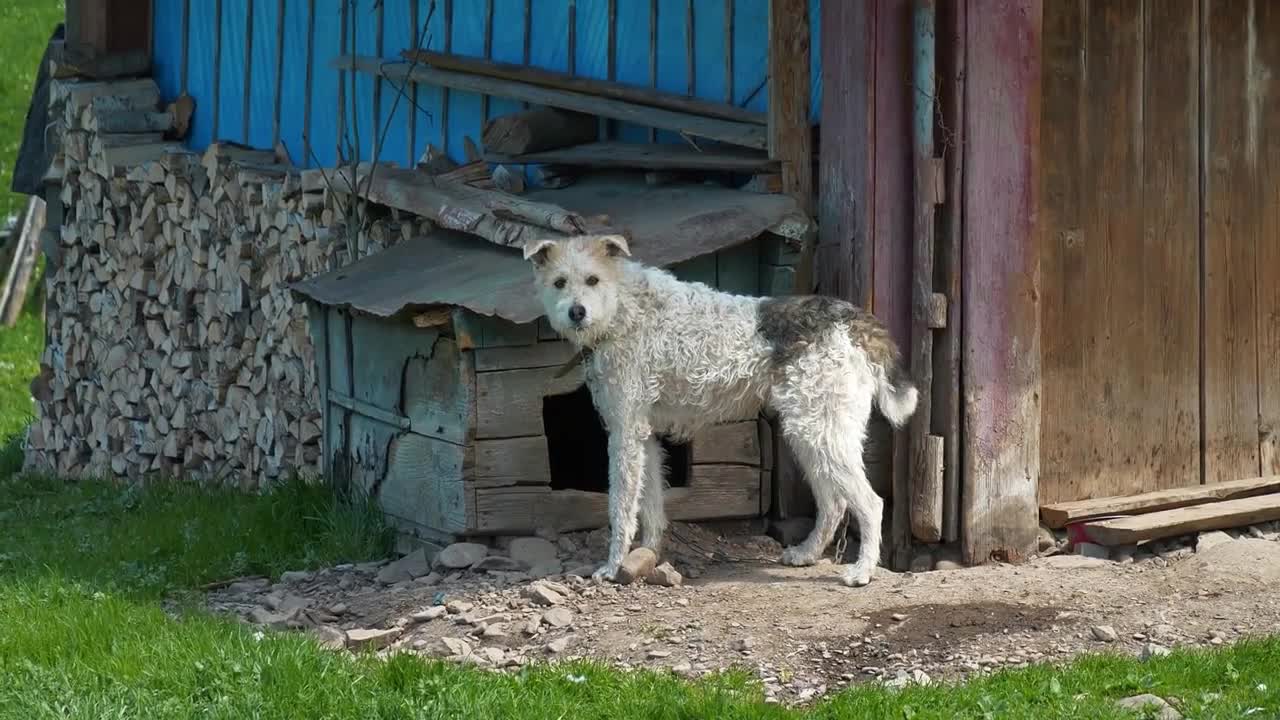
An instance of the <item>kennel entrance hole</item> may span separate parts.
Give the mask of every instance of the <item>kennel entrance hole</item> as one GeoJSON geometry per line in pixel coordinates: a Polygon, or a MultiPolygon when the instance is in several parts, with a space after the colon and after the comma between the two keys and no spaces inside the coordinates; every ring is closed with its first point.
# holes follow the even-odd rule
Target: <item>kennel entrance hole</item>
{"type": "MultiPolygon", "coordinates": [[[[547,443],[551,478],[551,490],[568,489],[607,493],[609,467],[607,431],[593,404],[589,389],[584,385],[569,393],[543,397],[543,421],[547,443]]],[[[668,487],[684,487],[688,485],[690,458],[688,444],[677,444],[662,438],[661,442],[666,452],[666,474],[668,487]]]]}

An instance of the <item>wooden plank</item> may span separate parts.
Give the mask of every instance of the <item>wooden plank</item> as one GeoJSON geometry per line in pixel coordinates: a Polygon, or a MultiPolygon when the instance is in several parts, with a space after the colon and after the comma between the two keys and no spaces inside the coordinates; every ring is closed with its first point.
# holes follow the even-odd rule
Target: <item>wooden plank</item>
{"type": "Polygon", "coordinates": [[[491,78],[520,82],[542,87],[569,91],[678,112],[761,126],[767,125],[767,117],[762,113],[722,103],[660,91],[654,89],[556,72],[530,66],[482,60],[477,58],[420,50],[405,50],[401,55],[407,60],[417,59],[428,67],[485,76],[491,78]]]}
{"type": "Polygon", "coordinates": [[[690,461],[692,465],[707,464],[737,464],[759,466],[762,460],[758,423],[755,419],[740,422],[713,426],[696,435],[690,445],[690,461]]]}
{"type": "Polygon", "coordinates": [[[1280,476],[1262,477],[1150,492],[1129,496],[1117,496],[1041,505],[1040,516],[1042,524],[1053,529],[1063,528],[1070,523],[1108,515],[1146,513],[1173,509],[1212,502],[1256,496],[1280,491],[1280,476]]]}
{"type": "Polygon", "coordinates": [[[722,291],[735,294],[755,296],[759,294],[760,288],[759,244],[751,241],[717,252],[715,256],[717,276],[717,287],[722,291]]]}
{"type": "Polygon", "coordinates": [[[474,446],[475,463],[474,470],[474,481],[480,486],[492,487],[516,485],[550,485],[551,479],[547,440],[544,436],[477,440],[474,446]]]}
{"type": "Polygon", "coordinates": [[[1103,545],[1126,545],[1200,532],[1238,527],[1276,520],[1280,520],[1280,494],[1266,495],[1207,504],[1116,519],[1087,522],[1084,527],[1090,541],[1103,545]]]}
{"type": "Polygon", "coordinates": [[[606,141],[587,143],[569,147],[517,155],[506,155],[486,149],[485,159],[490,162],[516,164],[560,164],[572,167],[719,171],[749,173],[766,173],[778,170],[778,163],[763,153],[742,149],[714,147],[698,148],[685,145],[650,144],[606,141]]]}
{"type": "Polygon", "coordinates": [[[556,379],[557,367],[544,368],[478,373],[476,378],[477,398],[477,418],[476,437],[480,439],[543,435],[545,431],[543,423],[543,397],[571,392],[583,384],[581,367],[564,376],[556,379]]]}
{"type": "Polygon", "coordinates": [[[1263,256],[1258,252],[1275,226],[1262,212],[1264,202],[1274,202],[1274,189],[1259,186],[1265,179],[1268,141],[1263,137],[1266,83],[1259,84],[1257,74],[1260,62],[1258,41],[1269,29],[1256,25],[1261,16],[1249,12],[1267,8],[1269,3],[1234,2],[1205,3],[1204,151],[1204,360],[1203,401],[1204,481],[1211,482],[1258,475],[1261,464],[1259,440],[1260,386],[1275,383],[1275,376],[1259,377],[1259,287],[1257,272],[1263,256]]]}
{"type": "Polygon", "coordinates": [[[914,4],[913,25],[912,161],[913,165],[913,198],[910,373],[919,390],[919,399],[908,428],[910,455],[909,479],[894,486],[894,498],[909,498],[909,512],[894,512],[895,564],[909,564],[911,537],[924,542],[938,542],[942,536],[942,439],[931,435],[933,387],[933,332],[929,322],[934,280],[934,236],[935,192],[933,135],[935,116],[936,11],[932,0],[919,0],[914,4]]]}
{"type": "Polygon", "coordinates": [[[463,481],[467,448],[411,433],[397,435],[389,444],[385,472],[380,482],[377,495],[378,504],[386,514],[444,533],[458,533],[467,530],[467,505],[470,489],[463,481]]]}
{"type": "Polygon", "coordinates": [[[331,459],[329,454],[331,450],[330,440],[327,436],[330,417],[329,395],[330,391],[329,359],[330,353],[326,318],[328,310],[313,301],[307,301],[307,312],[310,337],[314,348],[315,375],[319,396],[322,432],[321,436],[320,471],[323,477],[329,477],[331,459]]]}
{"type": "MultiPolygon", "coordinates": [[[[542,528],[553,528],[561,532],[595,529],[607,526],[608,494],[576,490],[552,490],[546,486],[515,486],[494,488],[476,487],[472,491],[475,518],[468,532],[484,534],[505,534],[530,533],[542,528]]],[[[686,522],[754,517],[760,509],[760,468],[738,465],[703,465],[692,467],[689,487],[669,488],[663,493],[669,519],[686,522]]]]}
{"type": "Polygon", "coordinates": [[[545,341],[532,344],[513,347],[477,348],[473,353],[476,370],[480,372],[551,367],[559,368],[575,356],[576,350],[567,341],[545,341]]]}
{"type": "Polygon", "coordinates": [[[410,430],[411,422],[409,418],[397,412],[383,409],[375,405],[339,392],[331,391],[329,395],[329,402],[366,418],[377,421],[401,430],[410,430]]]}
{"type": "Polygon", "coordinates": [[[486,316],[459,309],[455,311],[453,321],[454,332],[459,337],[459,345],[465,349],[474,348],[521,347],[534,345],[538,339],[537,322],[517,324],[495,316],[486,316]]]}
{"type": "Polygon", "coordinates": [[[594,116],[552,108],[537,108],[501,116],[487,122],[483,128],[481,138],[486,153],[509,156],[543,152],[594,142],[598,139],[598,122],[594,116]]]}
{"type": "Polygon", "coordinates": [[[1257,286],[1258,372],[1259,459],[1262,474],[1280,474],[1280,367],[1280,285],[1266,269],[1280,268],[1280,206],[1276,199],[1275,188],[1280,187],[1280,148],[1274,140],[1274,128],[1280,128],[1280,88],[1276,74],[1280,69],[1280,10],[1273,2],[1254,3],[1250,7],[1254,14],[1250,26],[1253,35],[1248,40],[1252,62],[1246,66],[1268,81],[1250,83],[1246,109],[1249,117],[1257,118],[1249,122],[1251,146],[1257,152],[1248,168],[1254,175],[1256,234],[1256,268],[1260,275],[1257,286]]]}
{"type": "Polygon", "coordinates": [[[474,371],[470,353],[459,352],[455,340],[445,337],[435,337],[433,343],[428,344],[429,352],[407,358],[403,366],[402,396],[399,405],[410,422],[410,428],[416,433],[456,444],[467,444],[473,435],[472,420],[475,412],[474,371]]]}
{"type": "Polygon", "coordinates": [[[963,367],[964,413],[963,521],[962,545],[965,562],[975,564],[993,560],[1017,560],[1034,552],[1037,529],[1036,488],[1040,472],[1040,344],[1038,286],[1039,251],[1036,233],[1040,120],[1041,0],[971,0],[971,16],[984,18],[968,27],[967,45],[964,273],[963,281],[973,302],[966,302],[962,310],[966,341],[963,367]]]}
{"type": "Polygon", "coordinates": [[[1046,503],[1191,485],[1199,482],[1198,313],[1188,311],[1199,302],[1198,165],[1193,139],[1198,122],[1195,1],[1118,4],[1092,14],[1079,4],[1046,5],[1047,31],[1044,147],[1075,145],[1090,151],[1055,157],[1043,166],[1042,262],[1044,403],[1055,410],[1044,417],[1041,435],[1042,469],[1038,501],[1046,503]],[[1081,72],[1080,53],[1116,72],[1081,72]],[[1172,72],[1142,73],[1142,67],[1170,68],[1172,72]]]}
{"type": "Polygon", "coordinates": [[[784,193],[794,197],[806,213],[813,214],[812,132],[809,120],[810,100],[810,32],[808,0],[769,0],[769,98],[768,149],[770,158],[780,161],[784,193]]]}
{"type": "Polygon", "coordinates": [[[364,56],[341,55],[332,61],[331,68],[353,69],[399,82],[413,82],[514,99],[672,131],[752,148],[763,149],[767,146],[766,130],[759,125],[725,120],[662,109],[565,90],[548,88],[521,82],[421,66],[413,67],[406,63],[387,63],[381,59],[364,56]]]}

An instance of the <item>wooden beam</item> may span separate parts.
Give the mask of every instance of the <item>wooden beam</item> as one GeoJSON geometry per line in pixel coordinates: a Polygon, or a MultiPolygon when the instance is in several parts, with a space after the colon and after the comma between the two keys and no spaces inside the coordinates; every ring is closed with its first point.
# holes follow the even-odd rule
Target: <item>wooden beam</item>
{"type": "Polygon", "coordinates": [[[528,84],[548,89],[562,90],[682,113],[763,126],[769,122],[766,114],[732,105],[669,93],[649,88],[561,73],[523,65],[486,60],[418,49],[402,51],[401,56],[410,61],[415,59],[430,69],[445,70],[528,84]]]}
{"type": "Polygon", "coordinates": [[[1040,511],[1041,522],[1049,528],[1058,529],[1072,523],[1103,516],[1147,513],[1173,509],[1218,501],[1238,499],[1271,493],[1280,492],[1280,476],[1262,477],[1144,493],[1130,496],[1121,496],[1057,503],[1041,506],[1040,511]]]}
{"type": "Polygon", "coordinates": [[[865,308],[872,308],[872,208],[874,196],[873,165],[875,11],[876,3],[827,2],[822,4],[822,123],[819,156],[817,209],[819,232],[815,266],[817,288],[824,294],[839,297],[865,308]]]}
{"type": "Polygon", "coordinates": [[[809,119],[810,101],[810,46],[809,5],[808,0],[769,0],[769,125],[768,148],[770,157],[781,162],[784,192],[795,198],[806,213],[813,214],[812,137],[809,119]]]}
{"type": "Polygon", "coordinates": [[[968,25],[965,121],[964,215],[963,282],[967,290],[962,316],[965,329],[963,384],[962,548],[965,561],[972,564],[995,560],[1013,561],[1028,556],[1035,548],[1037,529],[1036,495],[1040,469],[1040,399],[1039,252],[1036,219],[1039,203],[1041,48],[1041,0],[969,0],[969,13],[984,20],[968,25]]]}
{"type": "Polygon", "coordinates": [[[485,159],[489,162],[523,164],[557,164],[577,167],[650,169],[655,170],[694,170],[751,173],[770,173],[778,169],[778,163],[761,152],[738,149],[709,148],[701,151],[688,145],[611,142],[589,143],[558,149],[511,156],[498,153],[486,153],[485,159]]]}
{"type": "Polygon", "coordinates": [[[735,145],[760,149],[767,147],[767,133],[765,128],[758,125],[675,111],[572,91],[546,87],[522,81],[510,80],[405,63],[390,63],[374,57],[342,55],[331,60],[331,67],[343,70],[356,70],[396,81],[420,83],[525,101],[535,105],[546,105],[719,141],[735,145]]]}
{"type": "Polygon", "coordinates": [[[1106,546],[1125,545],[1199,532],[1239,527],[1280,519],[1280,493],[1212,503],[1123,518],[1085,523],[1085,533],[1092,542],[1106,546]]]}

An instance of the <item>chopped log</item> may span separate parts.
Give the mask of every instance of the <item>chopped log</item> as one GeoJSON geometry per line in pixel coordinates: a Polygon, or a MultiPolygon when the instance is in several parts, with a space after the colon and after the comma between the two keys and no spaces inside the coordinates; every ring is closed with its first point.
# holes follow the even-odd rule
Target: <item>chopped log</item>
{"type": "Polygon", "coordinates": [[[1138,495],[1109,497],[1058,503],[1040,506],[1041,522],[1049,528],[1060,529],[1071,523],[1109,515],[1148,513],[1197,505],[1216,501],[1229,500],[1280,492],[1280,476],[1269,476],[1144,493],[1138,495]]]}
{"type": "Polygon", "coordinates": [[[525,189],[524,177],[522,172],[511,170],[505,166],[499,165],[493,170],[492,181],[496,189],[511,194],[522,194],[525,189]]]}
{"type": "Polygon", "coordinates": [[[576,180],[578,175],[576,169],[566,166],[549,164],[536,166],[532,170],[533,182],[540,187],[550,189],[560,189],[572,185],[576,180]]]}
{"type": "Polygon", "coordinates": [[[89,128],[100,133],[165,133],[172,129],[174,118],[169,112],[152,112],[129,110],[97,110],[93,114],[93,122],[89,128]]]}
{"type": "Polygon", "coordinates": [[[598,138],[599,128],[598,120],[594,116],[552,108],[536,108],[495,118],[484,126],[481,137],[486,153],[502,156],[509,156],[551,150],[593,142],[598,138]]]}
{"type": "Polygon", "coordinates": [[[191,119],[194,113],[195,101],[189,94],[184,93],[166,107],[166,111],[172,118],[171,135],[173,139],[181,140],[185,138],[189,130],[191,119]]]}
{"type": "Polygon", "coordinates": [[[377,57],[342,55],[331,60],[330,66],[335,69],[362,72],[397,82],[413,82],[514,99],[538,105],[546,105],[602,117],[763,150],[768,146],[767,134],[764,126],[680,112],[571,91],[540,86],[530,83],[400,63],[388,63],[377,57]]]}
{"type": "Polygon", "coordinates": [[[1106,546],[1126,545],[1199,532],[1224,529],[1280,520],[1280,494],[1264,495],[1193,506],[1116,519],[1091,521],[1084,524],[1085,535],[1093,542],[1106,546]]]}
{"type": "Polygon", "coordinates": [[[560,73],[523,65],[504,63],[424,50],[410,49],[400,53],[406,60],[413,61],[435,68],[522,82],[544,87],[572,91],[651,107],[721,119],[764,126],[768,123],[767,114],[737,107],[733,105],[659,91],[654,89],[560,73]]]}
{"type": "Polygon", "coordinates": [[[446,173],[457,168],[457,163],[450,159],[446,153],[434,145],[429,145],[417,162],[417,169],[433,175],[438,175],[446,173]]]}

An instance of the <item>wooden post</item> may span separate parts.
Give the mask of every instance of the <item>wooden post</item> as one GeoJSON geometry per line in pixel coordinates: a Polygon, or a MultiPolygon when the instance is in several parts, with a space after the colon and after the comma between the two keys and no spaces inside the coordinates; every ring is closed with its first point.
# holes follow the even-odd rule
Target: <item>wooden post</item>
{"type": "MultiPolygon", "coordinates": [[[[770,158],[782,162],[782,192],[793,197],[807,214],[814,213],[811,125],[809,121],[810,101],[810,45],[809,8],[807,0],[769,0],[769,17],[768,152],[770,158]]],[[[804,483],[802,472],[776,428],[774,434],[776,467],[773,486],[775,514],[780,518],[812,513],[812,498],[804,483]]],[[[813,287],[813,244],[806,241],[798,266],[794,292],[809,293],[813,287]]]]}
{"type": "MultiPolygon", "coordinates": [[[[910,534],[923,542],[938,542],[942,537],[943,451],[942,438],[931,434],[934,327],[938,322],[931,311],[934,304],[934,217],[937,201],[934,149],[935,74],[936,52],[935,30],[936,12],[934,0],[915,0],[913,26],[913,196],[914,202],[911,346],[911,373],[919,388],[919,404],[910,424],[910,470],[906,495],[910,497],[910,534]]],[[[909,545],[910,537],[902,538],[909,545]]]]}
{"type": "Polygon", "coordinates": [[[874,190],[873,176],[874,54],[875,24],[874,3],[827,2],[822,4],[822,124],[819,157],[818,217],[819,235],[815,267],[817,287],[824,294],[839,297],[865,308],[872,307],[872,251],[871,231],[874,190]]]}
{"type": "Polygon", "coordinates": [[[10,241],[14,243],[14,252],[4,281],[3,294],[0,298],[0,321],[8,328],[16,324],[25,302],[29,285],[41,247],[41,232],[45,225],[45,202],[40,196],[30,196],[20,224],[16,228],[18,236],[10,241]]]}
{"type": "Polygon", "coordinates": [[[1034,550],[1037,527],[1041,369],[1040,356],[1038,235],[1041,60],[1041,0],[968,0],[968,13],[983,22],[968,24],[966,62],[963,273],[964,299],[962,534],[963,557],[967,563],[1020,560],[1034,550]]]}

